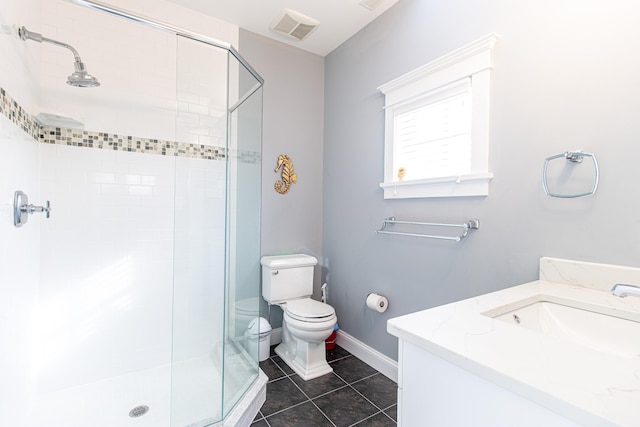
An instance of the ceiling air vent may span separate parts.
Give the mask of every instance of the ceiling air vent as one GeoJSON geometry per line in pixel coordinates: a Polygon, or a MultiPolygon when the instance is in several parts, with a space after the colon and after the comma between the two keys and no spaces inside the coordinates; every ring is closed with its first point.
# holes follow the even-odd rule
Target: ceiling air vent
{"type": "Polygon", "coordinates": [[[358,3],[362,6],[370,10],[374,10],[376,8],[382,3],[386,0],[362,0],[358,3]]]}
{"type": "Polygon", "coordinates": [[[295,11],[285,8],[277,17],[272,24],[270,28],[275,32],[282,34],[300,41],[305,39],[307,37],[316,29],[320,22],[314,19],[295,11]]]}

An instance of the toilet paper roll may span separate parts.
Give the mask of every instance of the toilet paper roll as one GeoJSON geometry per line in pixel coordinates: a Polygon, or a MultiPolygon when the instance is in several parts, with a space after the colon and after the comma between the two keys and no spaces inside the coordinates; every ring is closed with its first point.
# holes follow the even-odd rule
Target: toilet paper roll
{"type": "Polygon", "coordinates": [[[371,293],[367,295],[366,303],[367,307],[371,309],[381,313],[386,311],[388,306],[388,299],[385,297],[375,293],[371,293]]]}

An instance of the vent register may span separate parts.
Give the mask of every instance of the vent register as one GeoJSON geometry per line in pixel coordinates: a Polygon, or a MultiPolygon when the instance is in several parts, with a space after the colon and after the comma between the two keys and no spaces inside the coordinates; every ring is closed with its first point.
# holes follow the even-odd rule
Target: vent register
{"type": "Polygon", "coordinates": [[[358,3],[362,6],[370,10],[374,10],[376,8],[386,0],[362,0],[358,3]]]}
{"type": "Polygon", "coordinates": [[[316,20],[301,13],[285,8],[282,11],[271,24],[271,30],[275,32],[295,39],[301,41],[308,37],[319,25],[319,21],[316,20]]]}
{"type": "MultiPolygon", "coordinates": [[[[282,35],[301,41],[307,38],[319,25],[319,21],[316,20],[299,12],[286,8],[273,20],[270,28],[271,30],[282,35]]],[[[386,0],[360,0],[359,5],[370,10],[374,10],[386,0]]]]}

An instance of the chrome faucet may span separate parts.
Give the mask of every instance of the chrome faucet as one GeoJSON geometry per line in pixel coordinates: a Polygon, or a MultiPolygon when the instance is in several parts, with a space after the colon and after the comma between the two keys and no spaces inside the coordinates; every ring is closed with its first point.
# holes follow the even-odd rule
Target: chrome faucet
{"type": "Polygon", "coordinates": [[[611,288],[611,293],[616,296],[623,298],[627,296],[633,296],[640,297],[640,286],[625,284],[616,284],[611,288]]]}

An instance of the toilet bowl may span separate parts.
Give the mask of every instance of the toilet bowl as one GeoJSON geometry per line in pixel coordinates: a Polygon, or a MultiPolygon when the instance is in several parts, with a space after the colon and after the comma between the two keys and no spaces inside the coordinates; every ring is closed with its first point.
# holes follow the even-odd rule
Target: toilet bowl
{"type": "Polygon", "coordinates": [[[326,361],[325,341],[333,332],[337,319],[334,308],[327,304],[321,303],[310,298],[313,292],[313,271],[318,259],[311,256],[302,254],[267,256],[261,258],[262,270],[262,297],[270,304],[280,306],[283,310],[282,343],[276,347],[276,352],[288,366],[304,380],[312,379],[333,371],[326,361]]]}
{"type": "Polygon", "coordinates": [[[305,381],[330,373],[332,369],[326,360],[325,341],[332,333],[337,320],[334,309],[330,305],[321,303],[310,298],[306,298],[291,301],[281,304],[284,312],[282,342],[274,351],[305,381]]]}

